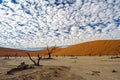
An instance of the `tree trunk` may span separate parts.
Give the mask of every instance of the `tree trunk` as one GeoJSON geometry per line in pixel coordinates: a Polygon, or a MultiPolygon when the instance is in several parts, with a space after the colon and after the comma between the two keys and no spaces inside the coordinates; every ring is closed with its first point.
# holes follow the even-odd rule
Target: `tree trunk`
{"type": "Polygon", "coordinates": [[[48,57],[50,60],[51,56],[51,53],[48,53],[48,57]]]}

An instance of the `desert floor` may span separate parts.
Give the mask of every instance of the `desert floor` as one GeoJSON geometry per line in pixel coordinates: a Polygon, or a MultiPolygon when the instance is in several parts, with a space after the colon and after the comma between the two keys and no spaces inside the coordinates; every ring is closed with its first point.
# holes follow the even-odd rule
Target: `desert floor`
{"type": "Polygon", "coordinates": [[[14,57],[9,59],[10,60],[5,60],[2,56],[0,59],[0,80],[120,80],[120,58],[114,59],[110,59],[110,56],[81,56],[77,57],[54,57],[53,59],[49,60],[41,60],[40,64],[44,66],[38,67],[37,67],[34,69],[25,70],[14,73],[16,74],[10,75],[6,75],[6,72],[12,68],[16,67],[18,65],[22,62],[24,61],[27,64],[32,64],[28,57],[19,57],[15,59],[14,57]],[[28,76],[29,78],[25,77],[28,76]],[[23,77],[25,78],[20,78],[23,77]],[[33,77],[30,77],[31,76],[33,77]],[[37,77],[34,77],[35,76],[37,77]]]}

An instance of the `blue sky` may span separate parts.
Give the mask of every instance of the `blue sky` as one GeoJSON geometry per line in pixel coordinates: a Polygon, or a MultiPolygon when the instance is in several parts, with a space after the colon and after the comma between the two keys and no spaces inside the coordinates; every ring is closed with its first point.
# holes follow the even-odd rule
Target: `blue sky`
{"type": "Polygon", "coordinates": [[[120,0],[0,0],[0,46],[7,47],[25,49],[33,49],[41,47],[45,47],[47,45],[51,46],[58,45],[56,46],[71,45],[92,40],[107,39],[120,39],[120,0]]]}

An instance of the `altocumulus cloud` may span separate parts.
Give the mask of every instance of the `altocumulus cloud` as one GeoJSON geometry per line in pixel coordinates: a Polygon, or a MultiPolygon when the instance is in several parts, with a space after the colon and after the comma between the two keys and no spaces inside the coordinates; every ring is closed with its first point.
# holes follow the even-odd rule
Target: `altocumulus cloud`
{"type": "Polygon", "coordinates": [[[20,48],[29,48],[42,47],[47,45],[45,44],[52,46],[56,44],[57,46],[66,45],[70,45],[78,43],[85,41],[100,39],[120,39],[120,0],[0,0],[0,45],[5,47],[20,48]]]}

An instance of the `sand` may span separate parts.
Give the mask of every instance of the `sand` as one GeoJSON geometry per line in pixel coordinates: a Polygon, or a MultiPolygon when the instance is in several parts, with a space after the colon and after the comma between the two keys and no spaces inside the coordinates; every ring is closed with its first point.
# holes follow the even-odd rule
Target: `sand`
{"type": "Polygon", "coordinates": [[[120,80],[120,58],[114,59],[110,59],[110,56],[81,56],[77,57],[54,57],[54,59],[50,60],[41,60],[41,65],[44,65],[42,66],[33,68],[35,69],[30,69],[17,72],[13,75],[6,75],[6,72],[12,68],[16,67],[18,65],[22,62],[26,62],[26,64],[32,64],[32,62],[28,59],[30,58],[24,57],[19,57],[15,59],[16,58],[10,58],[10,60],[4,60],[4,59],[2,56],[0,59],[0,80],[120,80]]]}

